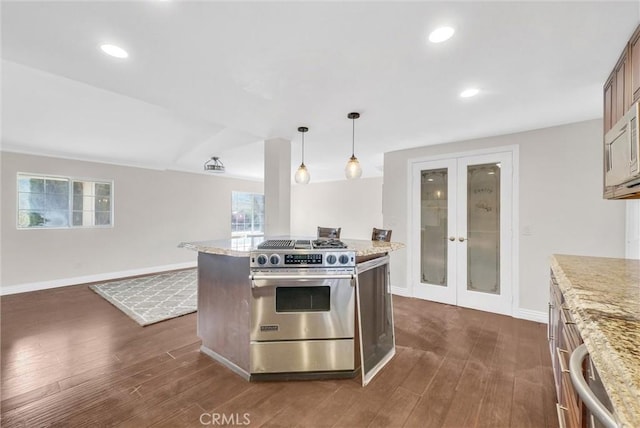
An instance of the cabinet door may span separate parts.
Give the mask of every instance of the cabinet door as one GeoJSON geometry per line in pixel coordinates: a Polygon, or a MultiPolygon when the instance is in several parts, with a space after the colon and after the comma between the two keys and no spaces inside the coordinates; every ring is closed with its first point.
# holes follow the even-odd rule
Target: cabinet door
{"type": "Polygon", "coordinates": [[[362,385],[366,386],[381,369],[388,363],[395,353],[395,343],[392,302],[389,278],[389,255],[357,264],[357,279],[356,284],[360,345],[360,355],[362,379],[362,385]]]}
{"type": "Polygon", "coordinates": [[[638,27],[631,38],[629,51],[630,53],[630,62],[631,90],[633,103],[640,99],[640,27],[638,27]]]}
{"type": "Polygon", "coordinates": [[[614,89],[615,73],[612,73],[605,84],[604,89],[604,123],[603,130],[605,135],[612,127],[613,125],[613,99],[614,89]]]}
{"type": "Polygon", "coordinates": [[[561,390],[561,382],[562,374],[558,359],[557,349],[559,344],[559,340],[561,332],[560,316],[560,312],[562,305],[562,299],[555,275],[551,272],[549,307],[548,337],[556,390],[557,396],[560,404],[561,390]]]}
{"type": "Polygon", "coordinates": [[[615,69],[615,75],[613,101],[614,116],[613,118],[612,125],[618,122],[630,106],[630,92],[628,82],[628,73],[627,60],[628,58],[627,49],[625,49],[618,62],[615,69]]]}

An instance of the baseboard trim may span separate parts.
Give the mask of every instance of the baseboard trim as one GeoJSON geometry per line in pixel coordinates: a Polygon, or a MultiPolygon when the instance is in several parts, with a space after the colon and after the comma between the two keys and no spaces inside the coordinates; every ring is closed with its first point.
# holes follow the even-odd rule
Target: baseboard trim
{"type": "Polygon", "coordinates": [[[527,309],[519,308],[514,312],[513,317],[516,318],[532,321],[547,324],[548,320],[548,314],[545,312],[538,311],[527,309]]]}
{"type": "MultiPolygon", "coordinates": [[[[509,315],[514,318],[515,318],[547,324],[548,320],[548,315],[546,312],[527,309],[521,308],[514,308],[513,313],[509,315]]],[[[391,290],[392,294],[412,298],[420,298],[415,296],[414,296],[409,292],[408,288],[393,286],[391,286],[391,290]]]]}
{"type": "Polygon", "coordinates": [[[46,281],[19,284],[0,287],[0,296],[8,295],[54,288],[76,285],[87,283],[110,280],[134,276],[196,267],[197,261],[188,262],[158,266],[105,273],[46,281]]]}
{"type": "Polygon", "coordinates": [[[391,292],[393,295],[397,295],[405,297],[413,297],[408,288],[393,286],[391,286],[391,292]]]}

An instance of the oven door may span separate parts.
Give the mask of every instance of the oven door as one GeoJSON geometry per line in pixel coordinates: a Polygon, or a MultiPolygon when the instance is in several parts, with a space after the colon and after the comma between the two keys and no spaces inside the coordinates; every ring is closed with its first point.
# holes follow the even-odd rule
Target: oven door
{"type": "Polygon", "coordinates": [[[315,269],[272,274],[266,273],[256,273],[252,274],[251,326],[250,341],[269,341],[332,339],[354,338],[355,282],[353,271],[336,271],[328,272],[315,269]]]}

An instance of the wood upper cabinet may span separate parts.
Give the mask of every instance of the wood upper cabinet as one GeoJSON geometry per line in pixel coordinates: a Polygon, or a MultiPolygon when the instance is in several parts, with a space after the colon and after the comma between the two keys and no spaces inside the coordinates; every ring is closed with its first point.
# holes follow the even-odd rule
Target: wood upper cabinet
{"type": "Polygon", "coordinates": [[[631,58],[630,65],[631,70],[630,73],[630,80],[631,88],[630,92],[632,96],[632,102],[637,102],[640,98],[640,25],[634,33],[629,43],[629,53],[631,58]]]}
{"type": "MultiPolygon", "coordinates": [[[[640,101],[640,24],[623,49],[614,67],[603,86],[603,135],[604,137],[629,110],[633,104],[640,101]]],[[[604,153],[603,160],[603,198],[608,199],[640,199],[640,187],[626,187],[625,183],[615,186],[606,186],[605,176],[606,172],[606,153],[607,147],[603,144],[604,153]]]]}
{"type": "Polygon", "coordinates": [[[604,133],[611,129],[630,107],[632,102],[631,85],[631,68],[629,50],[627,45],[619,58],[614,69],[611,73],[604,86],[604,133]]]}
{"type": "Polygon", "coordinates": [[[634,32],[631,38],[624,48],[611,73],[605,83],[603,89],[604,101],[603,105],[604,109],[604,121],[603,128],[605,135],[629,109],[634,102],[640,101],[640,26],[638,26],[634,32]]]}

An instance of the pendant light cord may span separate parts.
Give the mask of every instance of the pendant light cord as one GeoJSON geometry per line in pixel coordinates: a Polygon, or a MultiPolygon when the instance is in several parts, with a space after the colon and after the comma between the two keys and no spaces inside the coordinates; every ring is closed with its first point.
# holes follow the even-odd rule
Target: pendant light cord
{"type": "Polygon", "coordinates": [[[352,118],[352,157],[356,156],[355,155],[355,149],[354,151],[355,145],[355,118],[352,118]]]}
{"type": "Polygon", "coordinates": [[[301,164],[304,165],[304,132],[302,132],[302,159],[301,164]]]}

